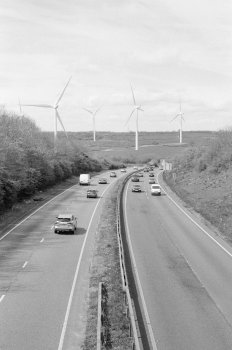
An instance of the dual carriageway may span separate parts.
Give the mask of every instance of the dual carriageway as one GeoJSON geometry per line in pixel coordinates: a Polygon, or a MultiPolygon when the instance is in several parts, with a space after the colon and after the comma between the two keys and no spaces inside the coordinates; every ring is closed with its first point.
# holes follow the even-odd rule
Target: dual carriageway
{"type": "MultiPolygon", "coordinates": [[[[145,320],[149,327],[150,347],[159,350],[190,350],[194,349],[227,350],[232,348],[232,251],[231,247],[183,207],[165,188],[160,175],[158,180],[163,188],[161,197],[150,196],[148,175],[144,174],[140,181],[142,193],[131,192],[131,181],[127,183],[124,190],[123,205],[127,236],[145,320]]],[[[73,349],[75,344],[80,344],[84,334],[83,317],[85,310],[84,299],[88,281],[87,277],[91,259],[91,253],[104,199],[117,179],[112,179],[105,185],[98,184],[98,177],[93,178],[92,184],[99,192],[99,197],[95,199],[86,198],[86,189],[78,185],[73,186],[47,203],[11,230],[0,237],[0,350],[58,350],[73,349]],[[53,225],[56,215],[64,212],[75,213],[78,219],[78,229],[75,235],[54,235],[53,225]]]]}

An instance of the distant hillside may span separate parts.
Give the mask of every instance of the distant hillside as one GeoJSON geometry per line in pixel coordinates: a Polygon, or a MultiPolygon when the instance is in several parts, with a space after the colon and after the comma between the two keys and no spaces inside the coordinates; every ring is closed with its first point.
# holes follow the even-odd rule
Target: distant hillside
{"type": "Polygon", "coordinates": [[[173,160],[173,170],[164,174],[164,178],[171,188],[187,203],[219,229],[226,238],[232,242],[232,130],[227,129],[216,133],[214,138],[206,145],[199,147],[191,147],[173,160]]]}

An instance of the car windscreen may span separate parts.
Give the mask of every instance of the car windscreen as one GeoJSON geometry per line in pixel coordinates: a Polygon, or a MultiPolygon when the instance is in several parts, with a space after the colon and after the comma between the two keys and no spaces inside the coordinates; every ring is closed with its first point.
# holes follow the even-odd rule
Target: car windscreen
{"type": "Polygon", "coordinates": [[[60,218],[59,216],[58,220],[64,222],[70,222],[71,220],[71,218],[60,218]]]}

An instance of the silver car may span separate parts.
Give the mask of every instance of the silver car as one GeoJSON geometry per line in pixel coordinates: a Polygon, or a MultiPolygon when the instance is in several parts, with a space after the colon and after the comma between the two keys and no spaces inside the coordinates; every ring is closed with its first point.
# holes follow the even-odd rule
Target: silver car
{"type": "Polygon", "coordinates": [[[77,229],[77,219],[74,215],[70,214],[59,214],[56,221],[54,225],[54,232],[56,233],[65,232],[69,232],[74,234],[76,229],[77,229]]]}

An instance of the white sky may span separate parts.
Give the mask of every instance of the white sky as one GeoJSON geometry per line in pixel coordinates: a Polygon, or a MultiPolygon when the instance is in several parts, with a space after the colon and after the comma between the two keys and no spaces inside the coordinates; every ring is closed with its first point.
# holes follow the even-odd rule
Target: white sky
{"type": "MultiPolygon", "coordinates": [[[[125,131],[134,130],[135,122],[134,118],[125,126],[133,105],[130,83],[133,87],[137,104],[141,104],[144,111],[139,114],[139,130],[154,131],[178,130],[178,121],[169,122],[179,112],[179,94],[181,98],[185,121],[183,126],[184,130],[217,130],[221,128],[232,126],[231,114],[232,108],[232,1],[224,0],[64,0],[0,0],[0,102],[7,109],[19,112],[18,99],[24,104],[37,103],[53,104],[71,75],[72,79],[60,103],[59,111],[66,129],[72,131],[92,130],[91,116],[81,108],[96,108],[103,104],[96,118],[97,130],[125,131]]],[[[53,110],[24,107],[23,112],[36,121],[37,125],[44,130],[53,130],[53,110]]]]}

